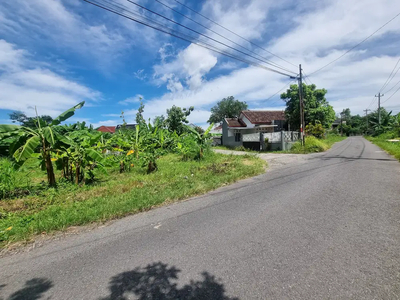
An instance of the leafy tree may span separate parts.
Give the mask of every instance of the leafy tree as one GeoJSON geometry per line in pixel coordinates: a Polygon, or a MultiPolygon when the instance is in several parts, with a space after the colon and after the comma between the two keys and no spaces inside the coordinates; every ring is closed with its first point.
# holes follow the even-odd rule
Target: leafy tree
{"type": "MultiPolygon", "coordinates": [[[[327,91],[326,89],[317,89],[315,85],[307,85],[303,83],[304,105],[305,125],[311,124],[316,125],[319,121],[324,128],[329,128],[336,118],[333,108],[325,98],[327,91]]],[[[293,128],[300,128],[299,94],[299,90],[298,85],[293,84],[285,93],[281,93],[281,99],[286,102],[286,108],[285,113],[288,121],[293,128]]]]}
{"type": "Polygon", "coordinates": [[[236,99],[232,96],[228,96],[230,97],[224,98],[215,105],[215,106],[211,108],[211,115],[208,121],[206,122],[211,123],[220,123],[222,122],[224,118],[235,118],[239,116],[241,111],[243,110],[247,110],[248,109],[248,105],[244,102],[240,101],[236,99]]]}
{"type": "Polygon", "coordinates": [[[193,105],[189,109],[183,108],[183,109],[174,105],[173,105],[171,109],[167,109],[167,119],[165,120],[168,130],[172,132],[174,131],[179,135],[181,135],[184,131],[185,133],[186,127],[183,125],[189,123],[190,122],[186,119],[194,109],[193,105]]]}
{"type": "Polygon", "coordinates": [[[351,119],[351,112],[349,108],[346,108],[345,110],[344,108],[341,114],[341,115],[344,121],[345,120],[347,122],[349,122],[351,119]]]}
{"type": "MultiPolygon", "coordinates": [[[[9,116],[13,123],[20,123],[21,126],[32,128],[36,128],[37,117],[28,117],[23,113],[19,111],[15,111],[8,115],[9,116]]],[[[43,115],[39,117],[42,121],[48,124],[50,124],[53,120],[51,116],[45,115],[43,115]]]]}

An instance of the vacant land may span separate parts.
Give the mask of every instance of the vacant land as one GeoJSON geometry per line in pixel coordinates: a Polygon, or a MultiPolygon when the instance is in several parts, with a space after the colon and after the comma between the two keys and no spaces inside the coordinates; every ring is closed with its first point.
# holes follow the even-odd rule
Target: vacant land
{"type": "MultiPolygon", "coordinates": [[[[253,156],[239,156],[216,154],[210,154],[201,161],[183,161],[180,155],[168,154],[158,160],[158,171],[148,175],[142,168],[133,166],[132,171],[120,174],[116,172],[110,174],[89,185],[77,186],[61,180],[55,188],[36,189],[29,195],[0,200],[0,246],[5,246],[14,241],[27,240],[36,234],[47,233],[57,230],[63,230],[70,226],[87,224],[93,222],[100,222],[151,209],[152,207],[198,195],[244,178],[261,174],[265,168],[265,162],[253,156]]],[[[33,176],[32,180],[37,184],[46,178],[45,173],[35,171],[34,175],[28,171],[21,176],[33,176]]]]}

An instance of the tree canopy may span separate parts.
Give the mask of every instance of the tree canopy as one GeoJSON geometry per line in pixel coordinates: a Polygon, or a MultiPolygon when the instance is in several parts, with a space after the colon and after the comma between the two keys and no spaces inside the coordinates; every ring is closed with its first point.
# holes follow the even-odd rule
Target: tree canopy
{"type": "MultiPolygon", "coordinates": [[[[28,117],[23,113],[19,111],[15,111],[8,115],[9,116],[13,123],[20,123],[20,125],[31,128],[36,128],[37,117],[28,117]]],[[[43,115],[38,117],[46,123],[49,124],[53,121],[52,117],[51,117],[47,115],[43,115]]]]}
{"type": "Polygon", "coordinates": [[[172,109],[167,109],[167,117],[165,121],[167,128],[171,131],[176,131],[176,133],[180,135],[181,134],[185,131],[185,126],[183,125],[189,123],[190,122],[186,119],[194,109],[193,105],[189,109],[183,108],[183,109],[174,105],[170,108],[172,109]]]}
{"type": "MultiPolygon", "coordinates": [[[[324,128],[329,128],[336,118],[334,109],[325,98],[327,91],[326,89],[317,89],[315,84],[307,85],[303,83],[304,107],[305,123],[306,125],[310,124],[314,125],[321,123],[324,128]]],[[[294,84],[284,93],[281,94],[281,99],[286,102],[286,107],[285,111],[286,117],[292,128],[300,128],[299,94],[299,89],[298,85],[294,84]]]]}
{"type": "Polygon", "coordinates": [[[208,121],[208,123],[220,123],[222,122],[224,118],[235,118],[239,116],[241,111],[243,110],[247,110],[248,106],[245,102],[240,101],[236,99],[232,96],[228,96],[230,97],[224,98],[215,105],[215,106],[211,108],[211,115],[208,121]]]}

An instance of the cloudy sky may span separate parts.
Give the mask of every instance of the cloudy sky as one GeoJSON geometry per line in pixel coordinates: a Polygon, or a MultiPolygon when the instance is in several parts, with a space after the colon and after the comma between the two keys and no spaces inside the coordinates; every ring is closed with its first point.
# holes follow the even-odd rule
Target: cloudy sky
{"type": "MultiPolygon", "coordinates": [[[[38,113],[54,116],[81,101],[86,101],[85,107],[78,112],[72,121],[86,121],[95,125],[116,125],[121,123],[120,115],[123,110],[128,122],[134,121],[140,98],[144,101],[146,119],[162,114],[173,105],[184,107],[195,106],[189,121],[205,127],[211,106],[223,98],[231,95],[247,103],[251,109],[284,109],[284,104],[276,93],[290,84],[291,78],[222,55],[157,31],[79,0],[3,0],[0,5],[0,123],[9,123],[8,114],[17,109],[32,117],[37,107],[38,113]]],[[[313,74],[306,80],[328,90],[327,98],[337,113],[348,106],[354,114],[362,114],[365,108],[376,109],[377,103],[374,95],[380,91],[400,57],[400,16],[395,19],[365,42],[335,63],[314,74],[313,72],[340,56],[372,33],[400,12],[400,0],[323,0],[319,1],[221,0],[180,0],[186,5],[244,38],[239,37],[202,17],[173,0],[159,0],[177,11],[201,23],[203,27],[185,18],[154,0],[131,0],[177,22],[172,23],[125,0],[100,0],[120,5],[119,12],[132,16],[149,18],[163,26],[190,36],[192,41],[205,42],[232,55],[268,66],[256,59],[268,60],[279,66],[284,74],[298,73],[298,64],[302,64],[305,74],[313,74]],[[229,46],[224,46],[199,34],[206,35],[229,46]],[[194,29],[197,33],[191,32],[175,23],[194,29]],[[247,53],[251,52],[252,58],[231,48],[247,53]]],[[[391,97],[400,85],[400,71],[383,90],[382,105],[389,110],[400,112],[400,91],[391,97]]]]}

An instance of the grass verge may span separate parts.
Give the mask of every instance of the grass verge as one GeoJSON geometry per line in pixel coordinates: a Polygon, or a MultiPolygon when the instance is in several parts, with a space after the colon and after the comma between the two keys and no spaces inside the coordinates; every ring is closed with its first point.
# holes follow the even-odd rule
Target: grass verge
{"type": "Polygon", "coordinates": [[[392,142],[387,140],[390,139],[386,136],[382,135],[382,136],[373,137],[369,136],[366,136],[365,138],[378,146],[393,156],[400,161],[400,142],[392,142]]]}
{"type": "Polygon", "coordinates": [[[320,152],[324,152],[332,147],[334,143],[339,142],[347,138],[337,135],[328,135],[326,138],[322,139],[318,139],[312,136],[310,136],[306,137],[304,146],[301,145],[300,141],[296,142],[292,147],[291,149],[285,153],[303,154],[320,152]]]}
{"type": "Polygon", "coordinates": [[[42,193],[18,198],[0,201],[0,247],[4,247],[13,242],[30,239],[34,235],[42,233],[49,233],[56,230],[64,230],[71,226],[87,224],[93,222],[101,222],[148,210],[153,207],[201,194],[244,178],[260,174],[264,171],[265,161],[251,155],[238,156],[217,154],[211,154],[201,161],[182,161],[179,156],[171,154],[159,159],[157,172],[147,175],[139,168],[123,174],[112,173],[103,181],[99,181],[95,184],[79,187],[67,183],[58,185],[57,189],[44,189],[42,193]]]}

